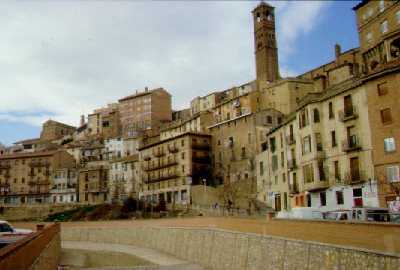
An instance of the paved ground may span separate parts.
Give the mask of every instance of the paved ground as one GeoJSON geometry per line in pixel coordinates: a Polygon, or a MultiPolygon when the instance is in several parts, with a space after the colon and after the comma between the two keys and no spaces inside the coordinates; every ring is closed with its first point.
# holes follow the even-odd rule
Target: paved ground
{"type": "MultiPolygon", "coordinates": [[[[165,219],[122,221],[76,222],[70,222],[62,223],[62,227],[104,227],[119,228],[139,226],[155,226],[178,227],[198,227],[215,228],[283,237],[288,238],[306,240],[339,245],[358,247],[373,250],[400,253],[400,226],[387,224],[359,224],[326,222],[275,220],[269,221],[262,219],[231,218],[225,217],[218,218],[210,217],[197,217],[195,218],[187,218],[165,219]]],[[[14,226],[21,227],[32,227],[33,223],[18,223],[14,226]]]]}
{"type": "MultiPolygon", "coordinates": [[[[116,267],[92,268],[94,269],[150,269],[177,269],[198,270],[202,270],[201,266],[194,265],[161,252],[155,250],[128,245],[95,243],[76,241],[66,241],[62,242],[62,249],[96,251],[117,252],[132,255],[155,265],[131,267],[116,267]]],[[[72,256],[74,257],[62,258],[61,259],[60,265],[80,265],[81,262],[73,260],[80,260],[79,256],[72,256]]],[[[105,265],[100,262],[99,265],[105,265]]],[[[90,268],[83,268],[86,269],[92,269],[90,268]]]]}

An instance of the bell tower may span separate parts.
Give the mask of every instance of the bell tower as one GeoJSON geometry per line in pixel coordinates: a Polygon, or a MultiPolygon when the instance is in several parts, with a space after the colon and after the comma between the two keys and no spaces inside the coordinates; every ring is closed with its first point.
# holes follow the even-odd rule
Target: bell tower
{"type": "Polygon", "coordinates": [[[274,7],[262,1],[252,12],[253,13],[254,31],[255,56],[256,60],[256,76],[258,81],[268,81],[272,82],[279,79],[278,57],[276,37],[274,7]]]}

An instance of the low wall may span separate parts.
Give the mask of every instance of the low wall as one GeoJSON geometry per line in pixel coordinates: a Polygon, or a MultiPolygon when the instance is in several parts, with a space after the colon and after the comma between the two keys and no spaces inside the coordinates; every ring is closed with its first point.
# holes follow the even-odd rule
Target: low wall
{"type": "Polygon", "coordinates": [[[3,220],[13,221],[30,220],[39,220],[44,218],[51,214],[65,211],[77,208],[83,206],[79,204],[38,204],[36,205],[0,205],[0,219],[3,220]]]}
{"type": "Polygon", "coordinates": [[[0,269],[9,270],[52,270],[57,269],[57,267],[61,250],[61,246],[60,227],[58,223],[47,227],[42,230],[5,247],[0,250],[0,269]]]}
{"type": "Polygon", "coordinates": [[[133,245],[155,249],[203,266],[209,269],[234,270],[283,269],[388,269],[400,269],[400,256],[395,254],[388,254],[353,248],[275,237],[213,229],[195,228],[137,227],[133,228],[62,228],[62,240],[69,241],[84,241],[133,245]]]}

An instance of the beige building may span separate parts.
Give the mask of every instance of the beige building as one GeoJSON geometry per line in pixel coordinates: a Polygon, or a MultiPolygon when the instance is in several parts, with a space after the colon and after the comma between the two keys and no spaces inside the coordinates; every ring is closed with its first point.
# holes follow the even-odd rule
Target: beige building
{"type": "Polygon", "coordinates": [[[106,139],[121,136],[121,127],[120,116],[118,107],[118,103],[107,104],[107,107],[96,109],[93,113],[88,115],[87,131],[87,135],[100,137],[106,139]]]}
{"type": "Polygon", "coordinates": [[[43,124],[42,129],[40,136],[40,140],[43,141],[49,141],[58,140],[68,135],[73,135],[73,134],[76,130],[76,128],[53,120],[48,120],[43,124]]]}
{"type": "Polygon", "coordinates": [[[22,204],[26,203],[30,204],[35,203],[51,203],[50,189],[53,187],[54,181],[55,171],[64,168],[75,168],[75,159],[65,151],[59,150],[54,151],[44,151],[29,153],[19,153],[4,155],[0,157],[0,203],[22,204]]]}
{"type": "Polygon", "coordinates": [[[210,135],[187,132],[178,136],[145,145],[139,148],[140,154],[140,160],[142,185],[140,193],[140,197],[144,197],[149,201],[158,201],[163,200],[169,205],[185,205],[190,204],[191,196],[191,186],[204,184],[208,185],[212,184],[210,150],[211,140],[210,135]]]}
{"type": "Polygon", "coordinates": [[[181,119],[168,123],[164,124],[160,129],[160,139],[163,140],[178,136],[187,132],[200,133],[208,133],[208,126],[212,125],[213,119],[213,114],[209,112],[201,112],[189,118],[181,120],[181,119]]]}
{"type": "Polygon", "coordinates": [[[119,100],[119,107],[121,123],[123,131],[123,137],[137,137],[140,131],[159,127],[162,123],[167,122],[172,120],[171,96],[165,89],[161,88],[150,90],[146,89],[142,92],[138,92],[134,95],[128,96],[119,100]]]}
{"type": "Polygon", "coordinates": [[[78,183],[78,192],[79,190],[78,198],[79,202],[83,203],[94,204],[98,204],[102,203],[107,202],[108,198],[108,179],[109,171],[108,166],[98,165],[85,166],[86,167],[79,170],[78,183]]]}
{"type": "Polygon", "coordinates": [[[213,108],[219,103],[222,101],[224,94],[221,92],[214,92],[202,97],[197,97],[191,101],[191,115],[195,115],[201,112],[207,111],[212,109],[213,108]]]}

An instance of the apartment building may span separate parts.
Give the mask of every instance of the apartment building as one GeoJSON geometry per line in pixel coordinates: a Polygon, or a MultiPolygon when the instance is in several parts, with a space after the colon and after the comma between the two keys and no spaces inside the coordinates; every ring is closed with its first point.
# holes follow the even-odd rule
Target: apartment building
{"type": "Polygon", "coordinates": [[[204,184],[209,185],[213,184],[211,174],[211,160],[210,155],[211,139],[210,135],[197,133],[187,132],[177,136],[144,145],[139,148],[140,154],[141,178],[142,186],[140,192],[140,197],[144,197],[149,201],[158,201],[163,200],[169,205],[185,205],[190,204],[191,192],[191,186],[204,184]]]}
{"type": "Polygon", "coordinates": [[[54,151],[44,151],[29,153],[17,153],[4,155],[0,156],[0,203],[22,204],[26,203],[30,204],[37,203],[51,203],[51,198],[50,190],[53,186],[54,180],[54,174],[57,169],[67,169],[76,167],[74,158],[65,151],[61,150],[54,151]]]}
{"type": "Polygon", "coordinates": [[[108,201],[108,193],[109,191],[108,186],[109,172],[108,163],[106,166],[102,165],[92,164],[94,165],[89,165],[79,170],[78,181],[78,199],[80,203],[96,204],[103,203],[108,201]]]}
{"type": "Polygon", "coordinates": [[[225,93],[219,92],[214,92],[202,97],[197,97],[191,101],[190,105],[191,115],[195,115],[201,112],[202,112],[210,110],[223,100],[224,94],[225,93]]]}
{"type": "Polygon", "coordinates": [[[400,57],[400,5],[398,1],[390,1],[380,0],[378,1],[363,1],[352,9],[356,12],[356,13],[360,47],[360,52],[362,56],[362,69],[364,73],[368,73],[377,69],[386,63],[391,61],[400,57]]]}
{"type": "Polygon", "coordinates": [[[104,140],[105,152],[106,156],[105,158],[109,160],[122,157],[124,152],[124,141],[123,139],[119,137],[120,138],[114,138],[106,139],[104,140]]]}
{"type": "Polygon", "coordinates": [[[162,123],[167,122],[172,120],[171,96],[165,89],[161,88],[150,90],[147,88],[142,92],[136,92],[136,94],[125,97],[119,100],[119,109],[121,122],[123,133],[123,137],[137,137],[141,131],[153,128],[159,127],[162,123]]]}
{"type": "Polygon", "coordinates": [[[118,103],[110,103],[106,107],[94,110],[94,112],[88,115],[87,132],[88,136],[96,136],[101,137],[105,139],[121,136],[121,124],[118,103]]]}
{"type": "Polygon", "coordinates": [[[61,168],[63,169],[58,169],[54,171],[53,176],[53,181],[52,186],[50,190],[50,201],[53,203],[74,203],[78,201],[77,192],[77,180],[78,174],[76,168],[61,168]]]}
{"type": "Polygon", "coordinates": [[[128,156],[110,161],[110,168],[109,191],[109,197],[112,202],[116,203],[120,203],[129,197],[139,198],[140,181],[139,154],[128,156]]]}
{"type": "Polygon", "coordinates": [[[180,119],[169,123],[163,124],[160,130],[160,139],[163,140],[178,136],[182,134],[187,132],[200,133],[208,133],[208,129],[207,127],[211,125],[213,121],[213,114],[210,112],[200,112],[193,116],[186,119],[180,119]]]}

